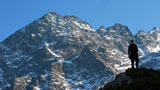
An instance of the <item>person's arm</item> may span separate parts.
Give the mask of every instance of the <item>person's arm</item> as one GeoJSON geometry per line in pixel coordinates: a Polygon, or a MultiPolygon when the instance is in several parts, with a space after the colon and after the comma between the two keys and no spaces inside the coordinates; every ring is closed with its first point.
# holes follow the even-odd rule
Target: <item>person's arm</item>
{"type": "Polygon", "coordinates": [[[136,51],[138,54],[138,46],[136,44],[136,51]]]}
{"type": "Polygon", "coordinates": [[[128,48],[128,54],[130,57],[130,45],[128,48]]]}
{"type": "Polygon", "coordinates": [[[131,58],[131,48],[129,44],[128,51],[128,58],[132,59],[131,58]]]}

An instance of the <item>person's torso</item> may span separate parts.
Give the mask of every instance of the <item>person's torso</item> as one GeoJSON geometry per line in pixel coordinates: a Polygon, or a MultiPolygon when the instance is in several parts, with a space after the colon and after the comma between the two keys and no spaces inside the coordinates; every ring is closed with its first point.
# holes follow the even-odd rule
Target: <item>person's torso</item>
{"type": "Polygon", "coordinates": [[[132,54],[137,54],[138,53],[137,46],[138,45],[132,44],[131,44],[129,48],[130,48],[131,55],[132,54]]]}

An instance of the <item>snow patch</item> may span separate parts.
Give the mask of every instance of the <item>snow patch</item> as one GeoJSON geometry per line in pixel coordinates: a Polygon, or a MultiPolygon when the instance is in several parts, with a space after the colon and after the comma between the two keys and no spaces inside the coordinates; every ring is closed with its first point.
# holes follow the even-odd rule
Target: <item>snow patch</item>
{"type": "Polygon", "coordinates": [[[78,55],[77,55],[70,60],[74,60],[78,58],[79,58],[80,54],[78,55]]]}
{"type": "Polygon", "coordinates": [[[155,48],[149,47],[146,48],[148,49],[150,53],[153,52],[159,52],[160,50],[160,46],[158,44],[155,48]]]}
{"type": "Polygon", "coordinates": [[[121,66],[117,64],[114,65],[114,66],[118,71],[119,72],[125,72],[125,70],[128,70],[126,69],[131,68],[131,65],[123,66],[121,66]]]}
{"type": "Polygon", "coordinates": [[[113,40],[113,38],[107,35],[103,37],[105,37],[105,39],[109,40],[113,40]]]}
{"type": "Polygon", "coordinates": [[[35,34],[31,34],[32,38],[36,37],[35,36],[35,34]]]}
{"type": "Polygon", "coordinates": [[[143,56],[145,55],[144,51],[140,48],[138,48],[139,53],[142,57],[143,56]]]}
{"type": "Polygon", "coordinates": [[[118,53],[118,50],[113,50],[111,51],[112,55],[114,55],[118,53]]]}
{"type": "Polygon", "coordinates": [[[73,23],[83,29],[94,31],[96,31],[92,28],[87,24],[80,23],[76,21],[73,21],[73,23]]]}
{"type": "Polygon", "coordinates": [[[72,61],[70,60],[66,60],[63,59],[58,61],[59,63],[63,63],[72,64],[72,61]]]}
{"type": "Polygon", "coordinates": [[[49,53],[56,57],[60,57],[52,51],[49,47],[49,44],[47,43],[45,43],[45,48],[47,49],[49,53]]]}
{"type": "Polygon", "coordinates": [[[33,90],[39,90],[41,89],[37,86],[35,86],[34,85],[33,90]]]}

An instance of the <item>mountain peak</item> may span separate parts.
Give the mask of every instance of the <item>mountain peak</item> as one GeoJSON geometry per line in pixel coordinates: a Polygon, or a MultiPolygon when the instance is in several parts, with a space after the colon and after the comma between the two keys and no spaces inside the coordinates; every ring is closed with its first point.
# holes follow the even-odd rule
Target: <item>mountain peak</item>
{"type": "Polygon", "coordinates": [[[56,12],[48,12],[46,15],[52,14],[50,15],[56,15],[56,12]]]}
{"type": "Polygon", "coordinates": [[[123,26],[123,25],[119,23],[115,23],[117,24],[113,25],[118,27],[119,26],[123,26]]]}
{"type": "Polygon", "coordinates": [[[120,24],[116,24],[110,27],[111,28],[115,30],[122,31],[120,30],[125,30],[129,31],[129,28],[127,26],[120,24]]]}
{"type": "Polygon", "coordinates": [[[46,14],[41,18],[44,18],[53,17],[57,15],[56,12],[50,12],[46,14]]]}
{"type": "Polygon", "coordinates": [[[139,30],[137,34],[135,35],[138,36],[148,36],[148,33],[143,30],[139,30]]]}
{"type": "Polygon", "coordinates": [[[148,32],[151,33],[151,34],[155,32],[158,33],[156,32],[160,33],[160,28],[158,27],[154,27],[153,29],[148,32]]]}
{"type": "Polygon", "coordinates": [[[79,18],[75,16],[71,15],[65,15],[64,18],[67,19],[79,20],[79,18]]]}
{"type": "Polygon", "coordinates": [[[139,34],[144,33],[146,32],[143,30],[139,30],[138,32],[139,34]]]}
{"type": "Polygon", "coordinates": [[[105,27],[104,26],[100,26],[98,30],[105,30],[105,27]]]}
{"type": "Polygon", "coordinates": [[[118,23],[114,25],[113,24],[112,28],[117,28],[118,29],[122,27],[123,27],[123,25],[118,23]]]}
{"type": "Polygon", "coordinates": [[[153,30],[160,31],[159,27],[154,27],[153,30]]]}
{"type": "Polygon", "coordinates": [[[160,31],[159,27],[154,27],[153,30],[159,32],[160,32],[160,31]]]}

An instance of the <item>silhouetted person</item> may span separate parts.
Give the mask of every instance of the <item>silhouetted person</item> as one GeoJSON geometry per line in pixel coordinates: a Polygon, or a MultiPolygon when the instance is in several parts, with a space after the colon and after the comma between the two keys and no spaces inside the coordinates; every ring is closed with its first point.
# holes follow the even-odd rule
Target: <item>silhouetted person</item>
{"type": "Polygon", "coordinates": [[[138,55],[138,48],[136,44],[135,44],[133,39],[132,41],[131,39],[130,44],[128,48],[128,53],[129,57],[131,60],[131,64],[133,69],[134,67],[134,60],[136,63],[136,68],[138,68],[138,64],[139,60],[138,55]]]}

